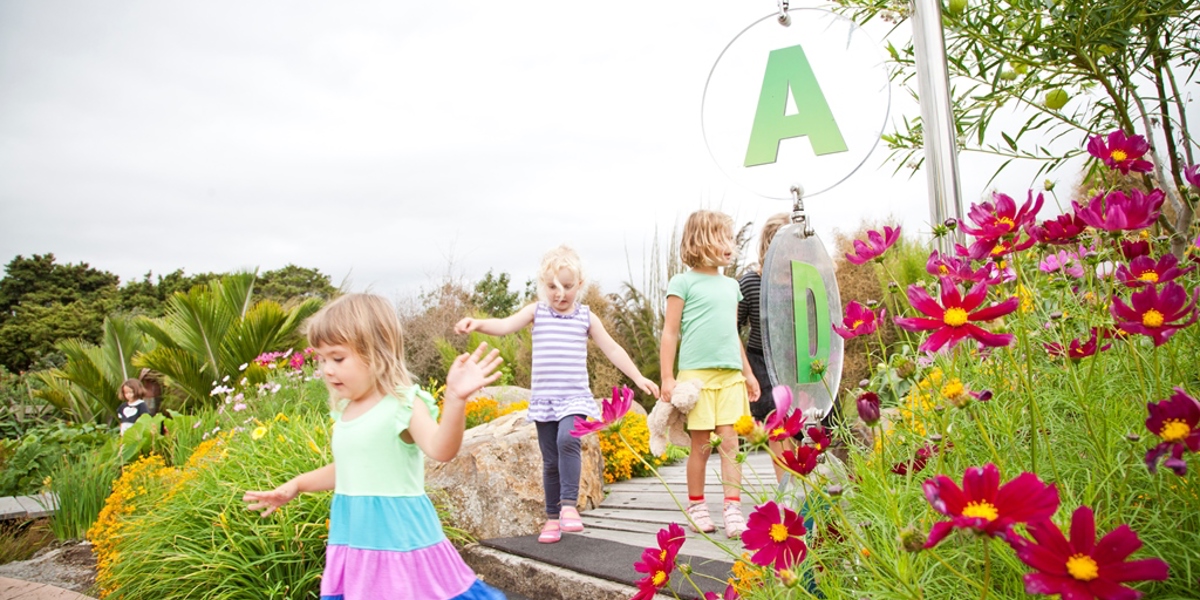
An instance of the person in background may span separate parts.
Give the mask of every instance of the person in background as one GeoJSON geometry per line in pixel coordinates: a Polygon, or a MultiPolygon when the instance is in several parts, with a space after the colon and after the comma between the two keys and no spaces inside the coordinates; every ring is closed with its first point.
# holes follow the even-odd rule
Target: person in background
{"type": "Polygon", "coordinates": [[[138,379],[127,379],[121,386],[121,396],[124,402],[118,409],[119,430],[122,435],[143,415],[149,414],[148,406],[144,400],[145,392],[144,388],[138,379]]]}

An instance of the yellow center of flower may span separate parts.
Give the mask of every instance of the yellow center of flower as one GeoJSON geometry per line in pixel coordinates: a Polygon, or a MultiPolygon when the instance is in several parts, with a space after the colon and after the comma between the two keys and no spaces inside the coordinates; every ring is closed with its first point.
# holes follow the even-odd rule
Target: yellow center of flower
{"type": "Polygon", "coordinates": [[[991,250],[990,254],[994,256],[1002,254],[1007,248],[1003,244],[998,244],[991,250]]]}
{"type": "Polygon", "coordinates": [[[972,518],[982,518],[988,521],[994,521],[998,516],[998,511],[995,506],[988,502],[984,501],[972,501],[965,506],[962,512],[962,516],[972,518]]]}
{"type": "Polygon", "coordinates": [[[1143,272],[1138,278],[1139,280],[1151,283],[1157,283],[1159,279],[1159,276],[1157,272],[1151,270],[1143,272]]]}
{"type": "Polygon", "coordinates": [[[662,549],[660,552],[660,560],[664,561],[664,563],[668,553],[667,549],[662,549]]]}
{"type": "Polygon", "coordinates": [[[1082,581],[1090,581],[1096,579],[1099,574],[1098,566],[1094,559],[1087,555],[1077,553],[1073,555],[1067,560],[1066,567],[1070,575],[1076,579],[1082,581]]]}
{"type": "Polygon", "coordinates": [[[1161,326],[1164,322],[1164,318],[1162,313],[1154,309],[1150,309],[1143,315],[1142,322],[1144,326],[1156,328],[1161,326]]]}
{"type": "Polygon", "coordinates": [[[1162,428],[1159,433],[1160,437],[1167,442],[1180,442],[1186,439],[1190,433],[1190,428],[1184,421],[1177,419],[1167,419],[1164,423],[1162,428]]]}
{"type": "Polygon", "coordinates": [[[854,321],[851,327],[851,329],[856,329],[861,326],[864,322],[864,321],[860,319],[855,321],[854,321]]]}
{"type": "Polygon", "coordinates": [[[1002,224],[1007,225],[1010,230],[1016,225],[1013,220],[1009,218],[1005,217],[997,217],[996,222],[1002,224]]]}
{"type": "Polygon", "coordinates": [[[661,587],[665,582],[669,576],[665,572],[661,571],[656,571],[652,579],[652,583],[657,587],[661,587]]]}
{"type": "Polygon", "coordinates": [[[777,543],[781,543],[787,540],[790,534],[788,528],[782,524],[778,523],[771,526],[769,534],[772,540],[777,543]]]}
{"type": "Polygon", "coordinates": [[[949,270],[947,266],[945,265],[939,265],[938,267],[938,271],[940,275],[945,275],[949,274],[949,270]]]}
{"type": "Polygon", "coordinates": [[[735,431],[738,435],[745,436],[753,431],[755,424],[753,418],[748,415],[744,415],[735,422],[734,427],[735,431]]]}
{"type": "Polygon", "coordinates": [[[1125,151],[1119,149],[1115,149],[1110,152],[1110,157],[1113,161],[1120,162],[1124,161],[1129,157],[1125,151]]]}
{"type": "Polygon", "coordinates": [[[964,309],[957,307],[953,307],[946,310],[943,319],[944,323],[950,326],[955,327],[961,326],[968,321],[968,314],[964,309]]]}
{"type": "Polygon", "coordinates": [[[784,435],[788,432],[785,428],[781,427],[776,427],[778,428],[773,429],[771,433],[772,436],[779,436],[784,435]]]}
{"type": "Polygon", "coordinates": [[[950,380],[941,390],[942,395],[950,399],[954,399],[964,394],[965,388],[959,379],[955,378],[950,380]]]}

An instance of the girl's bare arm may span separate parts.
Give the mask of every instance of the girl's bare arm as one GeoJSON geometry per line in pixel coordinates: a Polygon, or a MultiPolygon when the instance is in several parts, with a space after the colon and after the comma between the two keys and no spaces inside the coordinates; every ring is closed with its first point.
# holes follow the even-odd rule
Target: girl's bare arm
{"type": "Polygon", "coordinates": [[[530,324],[533,320],[536,304],[529,304],[510,316],[503,318],[478,319],[471,317],[464,318],[455,324],[455,333],[461,334],[476,331],[486,334],[500,336],[511,334],[530,324]]]}

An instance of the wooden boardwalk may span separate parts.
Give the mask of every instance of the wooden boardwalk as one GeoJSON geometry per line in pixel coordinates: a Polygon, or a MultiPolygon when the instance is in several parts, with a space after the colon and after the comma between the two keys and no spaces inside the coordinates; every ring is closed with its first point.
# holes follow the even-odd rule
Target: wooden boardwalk
{"type": "MultiPolygon", "coordinates": [[[[680,507],[687,505],[685,461],[658,469],[663,481],[651,477],[627,480],[606,486],[607,495],[599,507],[583,514],[586,529],[580,535],[600,538],[631,545],[648,547],[657,546],[656,533],[672,522],[682,525],[689,535],[680,553],[732,563],[735,557],[691,530],[680,507]]],[[[747,493],[773,492],[777,486],[769,455],[764,452],[749,453],[742,467],[743,515],[748,517],[754,506],[747,493]]],[[[709,536],[736,552],[742,552],[740,541],[732,541],[725,538],[721,515],[723,492],[720,480],[719,458],[713,454],[708,463],[705,494],[717,531],[709,536]]]]}

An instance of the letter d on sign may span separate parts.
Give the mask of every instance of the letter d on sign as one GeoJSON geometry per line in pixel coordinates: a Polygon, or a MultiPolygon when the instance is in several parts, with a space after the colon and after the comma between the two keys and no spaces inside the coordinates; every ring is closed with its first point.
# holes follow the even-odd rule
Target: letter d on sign
{"type": "Polygon", "coordinates": [[[776,163],[780,140],[808,135],[814,154],[821,155],[847,151],[846,143],[817,81],[802,46],[797,45],[772,51],[769,56],[744,163],[746,167],[776,163]],[[796,103],[797,114],[787,115],[787,102],[789,88],[796,103]]]}
{"type": "Polygon", "coordinates": [[[812,371],[812,363],[815,359],[828,363],[830,356],[830,339],[832,328],[826,287],[819,271],[811,265],[795,261],[791,261],[792,275],[796,353],[796,365],[797,383],[802,384],[819,382],[823,376],[812,371]]]}

